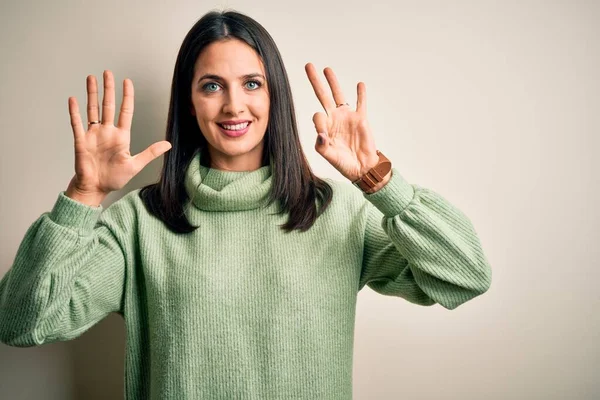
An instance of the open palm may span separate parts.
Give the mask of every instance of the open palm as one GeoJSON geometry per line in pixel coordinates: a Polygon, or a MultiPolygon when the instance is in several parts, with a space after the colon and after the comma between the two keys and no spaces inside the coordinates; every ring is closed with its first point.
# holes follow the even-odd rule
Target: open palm
{"type": "Polygon", "coordinates": [[[333,70],[328,67],[324,69],[324,73],[333,94],[333,98],[329,95],[319,79],[315,68],[311,62],[305,65],[306,72],[317,97],[325,110],[325,112],[318,112],[313,115],[313,123],[318,134],[324,138],[323,144],[317,140],[315,147],[316,151],[320,154],[345,177],[353,181],[361,177],[375,165],[379,159],[371,130],[368,123],[366,105],[366,90],[364,82],[359,82],[357,86],[357,103],[356,110],[352,110],[347,103],[333,70]]]}
{"type": "Polygon", "coordinates": [[[75,195],[101,198],[111,192],[120,189],[150,162],[171,148],[170,142],[162,141],[153,144],[140,153],[134,156],[130,155],[130,135],[134,106],[134,94],[133,83],[127,78],[123,83],[123,98],[117,126],[114,125],[115,107],[114,77],[110,71],[104,71],[104,93],[102,107],[102,121],[99,120],[98,94],[96,78],[91,75],[87,77],[88,114],[88,131],[84,130],[77,102],[74,97],[69,97],[69,109],[74,136],[75,158],[75,175],[70,183],[68,192],[75,195]]]}

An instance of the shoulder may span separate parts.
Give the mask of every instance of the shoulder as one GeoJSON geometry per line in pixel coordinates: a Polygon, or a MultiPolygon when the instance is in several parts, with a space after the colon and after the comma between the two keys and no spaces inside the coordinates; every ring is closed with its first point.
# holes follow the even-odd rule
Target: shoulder
{"type": "Polygon", "coordinates": [[[354,213],[365,209],[368,202],[365,198],[363,192],[349,181],[330,178],[321,178],[333,188],[333,195],[332,204],[336,207],[341,207],[354,213]]]}
{"type": "Polygon", "coordinates": [[[127,230],[132,230],[134,226],[138,225],[140,220],[146,218],[149,214],[146,210],[142,200],[139,195],[140,189],[136,189],[127,193],[117,200],[115,201],[105,208],[100,217],[100,222],[109,225],[113,228],[127,230]]]}
{"type": "Polygon", "coordinates": [[[111,203],[104,211],[103,214],[108,213],[114,214],[117,213],[119,214],[124,213],[130,213],[140,209],[140,207],[143,207],[143,203],[139,195],[140,189],[135,189],[125,194],[120,198],[111,203]]]}

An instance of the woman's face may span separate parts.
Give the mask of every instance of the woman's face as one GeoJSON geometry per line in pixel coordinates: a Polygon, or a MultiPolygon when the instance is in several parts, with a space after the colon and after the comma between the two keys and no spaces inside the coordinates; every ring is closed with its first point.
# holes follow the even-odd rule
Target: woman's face
{"type": "Polygon", "coordinates": [[[196,118],[200,129],[207,141],[212,168],[235,171],[251,171],[261,167],[264,138],[268,121],[270,102],[264,67],[257,53],[245,43],[236,39],[212,42],[202,51],[195,64],[191,91],[192,113],[196,118]],[[244,129],[247,120],[250,124],[244,129]]]}

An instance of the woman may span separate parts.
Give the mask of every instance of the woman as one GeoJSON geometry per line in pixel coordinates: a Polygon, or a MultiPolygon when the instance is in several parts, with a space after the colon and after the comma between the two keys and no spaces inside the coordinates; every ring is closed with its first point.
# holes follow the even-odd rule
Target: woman
{"type": "Polygon", "coordinates": [[[76,173],[65,192],[61,192],[51,212],[43,214],[27,231],[12,267],[0,283],[0,341],[13,346],[32,346],[75,338],[112,312],[123,315],[126,327],[126,397],[133,399],[351,399],[354,321],[357,292],[367,285],[375,291],[426,306],[438,304],[450,310],[485,292],[491,284],[491,270],[469,218],[434,191],[409,184],[376,147],[366,118],[366,90],[359,82],[356,110],[348,105],[331,68],[324,71],[333,96],[328,93],[309,62],[306,73],[325,112],[316,113],[313,119],[317,133],[316,150],[350,182],[318,179],[311,171],[299,143],[290,87],[282,59],[271,37],[254,19],[231,11],[207,13],[194,25],[181,46],[174,73],[166,138],[133,157],[128,152],[134,100],[132,82],[125,79],[118,123],[114,126],[114,86],[112,73],[105,71],[103,104],[100,116],[95,77],[88,77],[88,129],[85,133],[75,98],[68,99],[75,141],[76,173]],[[150,161],[165,154],[160,182],[131,192],[102,212],[101,202],[109,192],[120,189],[150,161]]]}

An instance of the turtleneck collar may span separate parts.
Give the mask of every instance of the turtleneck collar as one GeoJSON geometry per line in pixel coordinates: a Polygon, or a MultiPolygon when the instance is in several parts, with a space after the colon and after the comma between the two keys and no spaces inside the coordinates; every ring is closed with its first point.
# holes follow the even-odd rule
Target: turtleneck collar
{"type": "Polygon", "coordinates": [[[199,209],[206,211],[239,211],[256,209],[265,206],[267,201],[272,182],[271,165],[261,167],[253,171],[227,171],[206,167],[200,163],[201,152],[197,150],[186,171],[184,185],[191,202],[199,209]]]}

